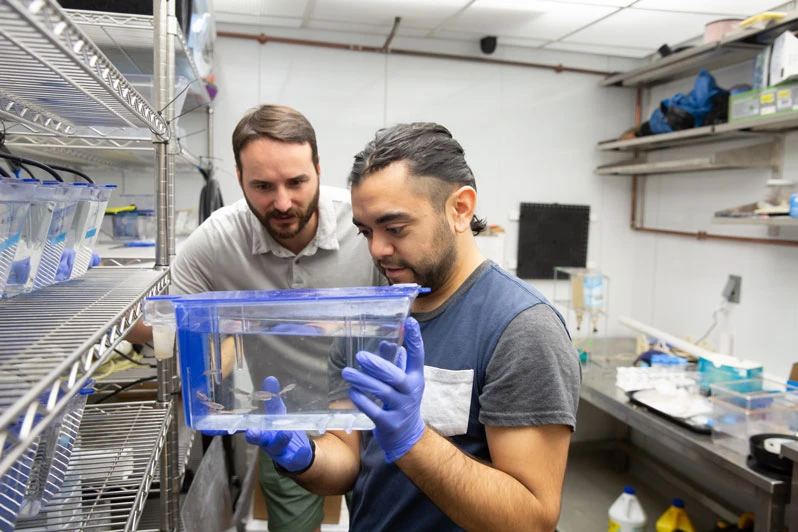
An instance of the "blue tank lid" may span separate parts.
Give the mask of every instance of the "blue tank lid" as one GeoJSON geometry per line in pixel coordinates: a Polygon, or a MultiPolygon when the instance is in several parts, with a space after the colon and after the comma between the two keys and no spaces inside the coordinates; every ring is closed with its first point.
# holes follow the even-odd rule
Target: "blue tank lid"
{"type": "Polygon", "coordinates": [[[684,502],[682,499],[678,498],[674,498],[672,501],[672,505],[677,508],[684,508],[684,502]]]}
{"type": "Polygon", "coordinates": [[[634,488],[630,486],[626,486],[624,489],[624,493],[632,495],[634,495],[636,492],[635,488],[634,488]]]}

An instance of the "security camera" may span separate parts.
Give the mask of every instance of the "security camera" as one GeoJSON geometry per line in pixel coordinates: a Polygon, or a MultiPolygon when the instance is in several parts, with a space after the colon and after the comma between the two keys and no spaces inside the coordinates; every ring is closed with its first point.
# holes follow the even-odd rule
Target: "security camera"
{"type": "Polygon", "coordinates": [[[485,54],[490,55],[495,51],[497,44],[497,36],[485,36],[480,41],[480,45],[481,51],[485,54]]]}

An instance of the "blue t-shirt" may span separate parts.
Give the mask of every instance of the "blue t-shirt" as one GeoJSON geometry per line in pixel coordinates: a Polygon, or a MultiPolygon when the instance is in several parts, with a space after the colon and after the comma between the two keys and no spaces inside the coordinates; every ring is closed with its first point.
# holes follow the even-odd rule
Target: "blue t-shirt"
{"type": "MultiPolygon", "coordinates": [[[[536,289],[486,260],[445,304],[430,313],[415,315],[420,324],[425,347],[425,390],[421,408],[424,420],[464,452],[487,462],[491,461],[484,426],[527,426],[557,424],[574,426],[580,379],[578,356],[570,341],[562,318],[536,289]]],[[[386,463],[384,454],[370,432],[363,432],[361,452],[361,469],[355,484],[350,519],[352,532],[393,530],[436,531],[461,530],[393,464],[386,463]]]]}

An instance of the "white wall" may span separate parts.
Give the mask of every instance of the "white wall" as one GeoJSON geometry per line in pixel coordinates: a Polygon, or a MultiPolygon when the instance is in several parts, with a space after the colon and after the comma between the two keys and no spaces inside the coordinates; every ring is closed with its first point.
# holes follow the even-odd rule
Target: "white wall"
{"type": "MultiPolygon", "coordinates": [[[[790,302],[798,293],[798,276],[794,275],[798,249],[772,246],[718,242],[636,233],[629,230],[631,178],[595,176],[593,169],[610,158],[595,149],[596,142],[617,136],[633,122],[634,92],[627,89],[599,89],[596,76],[553,72],[529,68],[367,53],[221,38],[217,39],[215,71],[220,92],[215,102],[217,174],[227,203],[241,197],[235,178],[229,135],[246,109],[267,102],[291,105],[307,115],[317,131],[324,184],[344,186],[352,157],[380,127],[402,121],[437,121],[446,125],[463,145],[478,182],[480,214],[508,229],[503,263],[507,267],[517,252],[517,224],[508,218],[521,202],[550,202],[591,204],[590,259],[611,278],[609,334],[634,334],[614,320],[619,315],[628,315],[674,334],[698,337],[707,329],[728,273],[743,276],[742,303],[732,314],[737,354],[766,363],[768,373],[785,376],[789,368],[788,332],[798,324],[798,306],[790,302]]],[[[737,172],[648,178],[645,200],[648,225],[667,228],[764,235],[764,229],[710,227],[708,220],[714,210],[751,201],[751,193],[762,191],[767,171],[737,172]]],[[[620,71],[633,65],[609,58],[571,54],[520,55],[519,49],[497,50],[497,57],[620,71]]],[[[786,168],[795,170],[798,158],[789,154],[786,168]]],[[[552,283],[535,282],[549,296],[552,283]]],[[[411,48],[415,43],[405,42],[393,46],[411,48]]],[[[652,94],[652,102],[663,96],[652,94]]]]}
{"type": "MultiPolygon", "coordinates": [[[[641,295],[634,318],[680,336],[690,335],[695,339],[701,336],[712,324],[712,313],[719,303],[721,291],[729,274],[742,275],[741,303],[732,307],[730,329],[734,334],[734,354],[764,363],[767,374],[786,378],[796,357],[791,333],[798,328],[798,268],[798,248],[712,240],[698,241],[690,238],[640,234],[636,242],[635,268],[647,274],[635,277],[632,284],[641,295]]],[[[645,224],[650,227],[762,238],[768,235],[765,227],[711,224],[711,217],[715,211],[756,201],[765,198],[767,180],[773,175],[769,169],[753,169],[691,173],[647,177],[645,188],[645,224]]],[[[644,119],[661,99],[690,90],[693,80],[687,79],[652,89],[644,119]]],[[[738,83],[751,81],[751,66],[747,64],[713,73],[720,86],[728,88],[738,83]]],[[[784,178],[798,180],[798,135],[788,135],[785,143],[784,178]]],[[[734,143],[705,145],[656,155],[660,157],[677,158],[681,155],[700,154],[739,145],[734,143]]],[[[778,238],[798,240],[798,230],[783,227],[778,238]]],[[[709,337],[709,341],[717,348],[719,332],[717,328],[709,337]]]]}

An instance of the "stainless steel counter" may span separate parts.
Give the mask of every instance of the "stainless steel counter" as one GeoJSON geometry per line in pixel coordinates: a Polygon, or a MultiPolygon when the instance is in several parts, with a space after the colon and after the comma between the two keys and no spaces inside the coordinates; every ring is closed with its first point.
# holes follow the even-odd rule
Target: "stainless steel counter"
{"type": "Polygon", "coordinates": [[[756,518],[755,532],[782,531],[785,523],[785,507],[789,501],[790,491],[790,483],[773,479],[752,470],[746,465],[746,458],[724,447],[713,444],[710,436],[698,434],[651,413],[644,408],[632,405],[624,392],[615,386],[615,369],[592,365],[584,369],[581,393],[581,400],[586,401],[632,428],[651,438],[666,442],[689,461],[704,465],[708,464],[726,471],[743,482],[753,487],[756,494],[755,508],[756,518]]]}

